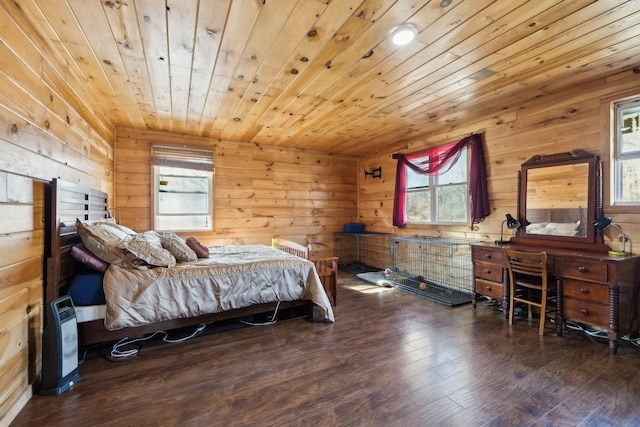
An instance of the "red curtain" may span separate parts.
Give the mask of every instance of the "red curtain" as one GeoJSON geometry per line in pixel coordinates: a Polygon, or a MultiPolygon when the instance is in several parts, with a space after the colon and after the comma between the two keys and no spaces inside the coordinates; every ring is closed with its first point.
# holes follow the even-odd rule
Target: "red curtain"
{"type": "Polygon", "coordinates": [[[406,225],[405,209],[406,205],[406,191],[407,167],[418,173],[432,175],[446,172],[455,164],[464,148],[468,148],[471,153],[471,159],[469,173],[470,213],[472,225],[478,222],[490,214],[486,174],[486,168],[481,138],[479,134],[474,134],[459,141],[407,154],[394,154],[393,158],[398,160],[396,174],[393,217],[393,225],[401,228],[406,225]]]}

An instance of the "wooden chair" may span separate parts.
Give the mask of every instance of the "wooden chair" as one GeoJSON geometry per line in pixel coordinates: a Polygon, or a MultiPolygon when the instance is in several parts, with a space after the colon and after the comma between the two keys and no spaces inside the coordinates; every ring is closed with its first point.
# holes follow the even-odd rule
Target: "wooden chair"
{"type": "MultiPolygon", "coordinates": [[[[338,262],[338,257],[326,257],[318,259],[311,260],[314,264],[319,277],[327,296],[332,299],[335,307],[337,300],[337,284],[338,262]]],[[[276,238],[272,238],[272,246],[285,252],[293,254],[305,259],[309,259],[309,248],[292,241],[276,238]]]]}
{"type": "Polygon", "coordinates": [[[338,257],[327,257],[314,260],[311,260],[314,262],[318,275],[328,297],[333,300],[333,306],[337,305],[337,292],[338,270],[338,257]]]}
{"type": "Polygon", "coordinates": [[[549,288],[548,284],[546,252],[531,252],[512,250],[504,248],[503,252],[508,265],[510,284],[509,325],[513,324],[515,305],[519,301],[527,305],[528,319],[532,320],[532,306],[540,308],[539,335],[543,335],[547,313],[555,311],[555,287],[549,288]]]}

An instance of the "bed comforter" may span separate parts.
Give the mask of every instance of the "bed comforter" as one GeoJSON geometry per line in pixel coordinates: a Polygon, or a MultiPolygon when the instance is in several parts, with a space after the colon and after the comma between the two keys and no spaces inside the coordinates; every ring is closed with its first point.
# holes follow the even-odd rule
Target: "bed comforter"
{"type": "Polygon", "coordinates": [[[241,245],[209,248],[210,256],[193,262],[180,263],[172,268],[158,267],[146,270],[126,269],[112,265],[106,271],[103,284],[107,305],[105,327],[110,330],[139,326],[166,320],[191,317],[245,307],[256,304],[280,301],[309,300],[318,305],[327,321],[334,321],[332,308],[312,262],[265,245],[241,245]]]}

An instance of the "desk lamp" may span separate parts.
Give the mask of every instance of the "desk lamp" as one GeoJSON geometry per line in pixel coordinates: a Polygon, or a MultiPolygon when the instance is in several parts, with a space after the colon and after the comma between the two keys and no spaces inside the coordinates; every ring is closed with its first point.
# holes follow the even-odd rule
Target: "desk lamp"
{"type": "Polygon", "coordinates": [[[626,250],[626,244],[627,238],[625,234],[620,227],[612,223],[612,217],[601,217],[592,222],[596,229],[603,230],[609,226],[610,226],[616,229],[621,233],[622,237],[622,246],[621,251],[610,251],[608,252],[610,256],[623,256],[627,255],[626,250]]]}
{"type": "Polygon", "coordinates": [[[510,214],[508,214],[510,213],[506,214],[506,218],[501,224],[501,233],[500,240],[495,241],[496,244],[505,244],[509,242],[510,241],[507,241],[503,240],[503,229],[505,222],[507,225],[508,229],[515,229],[519,227],[521,223],[510,214]]]}

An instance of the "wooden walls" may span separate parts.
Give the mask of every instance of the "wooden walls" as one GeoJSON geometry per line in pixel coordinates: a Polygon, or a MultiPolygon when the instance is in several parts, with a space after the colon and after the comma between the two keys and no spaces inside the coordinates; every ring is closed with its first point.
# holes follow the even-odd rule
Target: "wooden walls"
{"type": "Polygon", "coordinates": [[[56,55],[36,38],[31,39],[20,29],[26,25],[23,11],[12,2],[7,2],[0,10],[0,191],[0,427],[8,424],[37,389],[41,372],[43,277],[45,182],[55,177],[97,187],[112,192],[113,152],[111,126],[104,117],[95,115],[83,108],[82,93],[72,70],[58,67],[49,60],[56,55]]]}
{"type": "MultiPolygon", "coordinates": [[[[392,228],[392,216],[395,175],[395,161],[391,159],[391,153],[361,160],[358,173],[363,176],[363,170],[383,166],[383,179],[362,178],[359,190],[359,221],[364,222],[368,230],[407,235],[423,234],[430,235],[445,235],[493,240],[499,238],[501,224],[507,213],[517,215],[517,175],[522,163],[537,154],[552,154],[579,148],[599,154],[607,168],[606,143],[608,138],[601,111],[601,101],[634,90],[640,95],[640,76],[629,71],[591,84],[579,86],[558,95],[542,97],[522,103],[519,109],[502,115],[498,113],[479,122],[470,123],[462,128],[446,128],[424,140],[414,141],[406,152],[416,151],[423,148],[456,141],[473,132],[483,134],[488,177],[490,204],[493,213],[483,221],[472,228],[467,226],[453,227],[421,226],[409,225],[401,230],[392,228]]],[[[640,225],[635,214],[616,213],[613,220],[623,228],[632,241],[640,241],[640,225]]],[[[619,248],[618,233],[608,229],[605,233],[605,242],[615,249],[619,248]]],[[[505,237],[511,237],[513,231],[505,229],[505,237]]],[[[605,203],[605,214],[610,214],[605,203]]],[[[605,187],[609,180],[605,176],[605,187]]]]}
{"type": "Polygon", "coordinates": [[[311,256],[316,257],[332,254],[333,232],[342,230],[344,222],[353,222],[356,218],[356,196],[357,192],[356,159],[346,156],[331,155],[303,150],[255,144],[217,141],[210,139],[118,128],[116,138],[116,175],[115,204],[120,210],[123,224],[139,231],[154,228],[152,219],[151,146],[155,143],[211,147],[215,153],[214,204],[214,232],[193,233],[203,244],[212,245],[269,243],[274,236],[312,245],[311,256]]]}
{"type": "MultiPolygon", "coordinates": [[[[438,234],[497,239],[505,213],[516,214],[517,174],[521,163],[533,155],[579,148],[602,154],[605,135],[600,100],[640,87],[640,76],[630,71],[604,78],[616,67],[632,68],[638,48],[632,32],[621,41],[604,37],[604,33],[634,28],[635,6],[631,1],[611,13],[598,1],[581,20],[603,15],[581,30],[602,53],[592,62],[588,48],[570,51],[561,34],[574,27],[553,12],[535,25],[513,25],[512,36],[495,40],[517,40],[517,44],[502,47],[474,37],[479,52],[492,62],[457,60],[445,44],[429,44],[428,58],[443,58],[440,71],[406,51],[407,65],[398,72],[393,61],[380,62],[381,67],[364,67],[354,75],[342,64],[323,54],[309,64],[328,78],[316,80],[332,90],[332,100],[299,95],[300,85],[287,85],[299,74],[287,72],[285,79],[254,78],[259,63],[225,55],[223,65],[232,65],[221,81],[195,88],[243,104],[244,117],[234,115],[233,104],[212,103],[194,122],[210,136],[256,135],[283,145],[234,142],[120,128],[114,138],[115,117],[134,127],[143,112],[152,122],[165,116],[166,97],[152,97],[140,60],[118,52],[131,51],[118,35],[107,42],[109,32],[95,32],[94,21],[106,28],[116,28],[117,2],[0,1],[0,426],[7,425],[28,399],[41,371],[41,348],[44,223],[44,182],[56,177],[101,189],[114,196],[112,206],[120,207],[123,223],[140,231],[152,228],[150,149],[152,142],[211,146],[216,154],[214,232],[195,235],[206,245],[269,243],[273,235],[312,245],[312,257],[332,254],[332,235],[347,222],[364,221],[368,230],[401,234],[438,234]],[[454,141],[473,132],[484,134],[492,214],[476,227],[408,227],[400,231],[390,225],[395,176],[394,147],[406,147],[406,152],[454,141]],[[284,147],[290,144],[372,153],[358,159],[284,147]],[[483,79],[464,78],[478,75],[503,53],[500,71],[483,79]],[[399,92],[376,77],[381,70],[407,87],[399,92]],[[553,34],[558,60],[539,60],[553,34]],[[251,84],[259,84],[264,95],[259,102],[254,96],[238,97],[251,84]],[[221,134],[217,122],[200,123],[202,117],[218,117],[217,113],[230,120],[221,134]],[[516,37],[526,27],[541,49],[528,49],[527,38],[516,37]],[[482,81],[483,91],[458,92],[455,87],[482,81]],[[286,98],[275,96],[282,91],[261,87],[270,80],[287,88],[286,98]],[[272,99],[285,106],[287,98],[298,107],[292,109],[267,109],[272,99]],[[273,118],[274,127],[251,125],[264,114],[273,118]],[[364,176],[363,171],[382,166],[382,180],[364,176]],[[601,79],[588,84],[574,85],[585,76],[601,79]],[[510,96],[518,88],[526,88],[526,95],[510,96]],[[404,137],[426,135],[407,144],[404,137]],[[359,82],[371,81],[375,87],[369,90],[359,82]],[[430,110],[432,105],[444,108],[439,115],[430,110]],[[238,74],[229,59],[242,64],[238,74]],[[417,71],[405,81],[409,66],[417,71]],[[92,51],[86,40],[91,39],[97,48],[92,51]],[[479,106],[472,115],[468,105],[479,106]]],[[[320,3],[316,6],[340,12],[357,34],[370,34],[341,2],[320,3]]],[[[338,49],[357,63],[382,55],[361,57],[379,37],[368,36],[350,49],[338,49]]],[[[640,238],[637,214],[616,213],[615,220],[633,241],[640,238]]],[[[288,60],[275,48],[271,66],[262,69],[276,74],[288,60]]],[[[440,32],[455,43],[472,39],[456,37],[441,21],[440,32]]],[[[166,55],[152,56],[158,67],[169,67],[166,55]]],[[[324,33],[347,41],[351,32],[331,31],[324,33]]],[[[243,31],[242,6],[246,1],[232,14],[243,31]]],[[[165,6],[153,6],[162,20],[169,16],[165,6]]],[[[615,249],[617,233],[607,229],[607,238],[615,249]]],[[[264,36],[257,31],[251,37],[262,47],[264,36]]],[[[130,39],[135,25],[126,38],[140,48],[143,39],[130,39]]],[[[476,58],[473,46],[459,54],[476,58]]],[[[259,19],[271,28],[270,13],[259,19]]],[[[322,20],[329,29],[332,21],[327,14],[322,20]]],[[[333,54],[336,44],[329,44],[326,52],[333,54]]],[[[169,84],[175,80],[162,78],[156,81],[169,84]]],[[[504,15],[501,22],[508,23],[512,15],[504,15]]],[[[480,11],[476,19],[488,22],[480,11]]],[[[306,89],[320,91],[315,83],[306,89]]],[[[530,1],[532,10],[542,6],[530,1]]],[[[131,7],[125,16],[135,17],[131,7]]],[[[298,36],[306,38],[307,27],[298,36]]],[[[319,50],[306,42],[300,45],[319,50]]]]}

